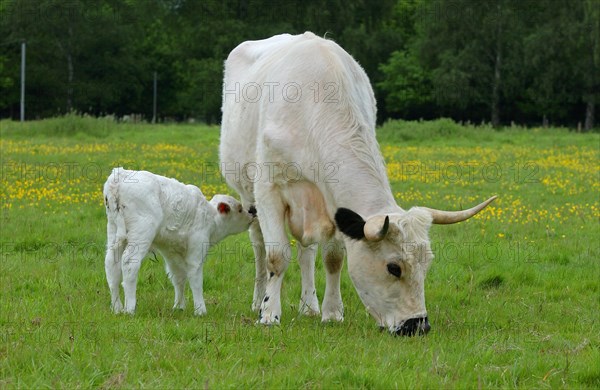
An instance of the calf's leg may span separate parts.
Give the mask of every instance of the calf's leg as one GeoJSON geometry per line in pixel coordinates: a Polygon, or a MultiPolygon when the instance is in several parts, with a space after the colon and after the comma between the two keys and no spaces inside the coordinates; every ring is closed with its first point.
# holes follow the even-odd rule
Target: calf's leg
{"type": "Polygon", "coordinates": [[[122,283],[125,297],[125,303],[124,312],[131,314],[135,313],[136,303],[136,288],[138,275],[142,261],[147,254],[152,243],[153,236],[140,236],[132,234],[133,235],[128,235],[127,244],[122,257],[122,269],[123,279],[122,283]]]}
{"type": "Polygon", "coordinates": [[[174,287],[175,296],[173,310],[183,310],[186,306],[184,290],[187,275],[185,261],[183,258],[177,256],[169,255],[168,259],[165,255],[165,261],[167,273],[174,287]]]}
{"type": "Polygon", "coordinates": [[[120,285],[122,280],[121,263],[121,257],[123,253],[125,242],[122,240],[118,240],[116,235],[117,229],[116,224],[109,218],[107,226],[107,248],[105,258],[105,270],[107,281],[109,287],[111,299],[111,308],[114,313],[119,313],[123,311],[123,307],[120,296],[120,285]]]}
{"type": "Polygon", "coordinates": [[[194,304],[194,314],[200,316],[206,314],[206,307],[203,295],[203,265],[208,249],[208,239],[197,238],[190,241],[195,243],[194,246],[190,248],[186,257],[186,261],[187,275],[192,292],[194,304]]]}

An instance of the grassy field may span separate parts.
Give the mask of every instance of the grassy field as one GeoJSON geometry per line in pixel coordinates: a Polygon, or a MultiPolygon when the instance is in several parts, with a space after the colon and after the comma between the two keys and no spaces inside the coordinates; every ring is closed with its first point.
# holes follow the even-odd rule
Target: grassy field
{"type": "MultiPolygon", "coordinates": [[[[300,292],[300,272],[296,261],[290,265],[282,291],[282,326],[266,328],[254,324],[258,316],[250,310],[255,269],[247,233],[228,238],[209,253],[204,282],[208,315],[194,318],[191,307],[182,312],[172,312],[173,291],[160,258],[147,258],[140,273],[136,316],[114,315],[109,311],[109,296],[104,274],[105,216],[100,188],[114,166],[148,170],[200,186],[207,197],[220,192],[230,192],[218,173],[218,128],[198,125],[129,125],[88,118],[69,117],[23,124],[0,121],[2,176],[0,188],[2,230],[0,282],[0,388],[49,387],[275,388],[488,388],[492,387],[600,388],[600,304],[599,297],[600,139],[598,134],[577,134],[561,129],[538,129],[463,127],[446,120],[423,123],[391,121],[377,131],[397,201],[404,209],[416,205],[453,209],[469,206],[497,193],[500,198],[485,211],[463,224],[432,227],[431,240],[436,257],[426,280],[426,300],[432,332],[425,337],[399,338],[379,331],[360,301],[345,270],[342,276],[345,322],[329,324],[297,315],[300,292]]],[[[324,290],[324,269],[318,260],[316,280],[320,299],[324,290]]]]}

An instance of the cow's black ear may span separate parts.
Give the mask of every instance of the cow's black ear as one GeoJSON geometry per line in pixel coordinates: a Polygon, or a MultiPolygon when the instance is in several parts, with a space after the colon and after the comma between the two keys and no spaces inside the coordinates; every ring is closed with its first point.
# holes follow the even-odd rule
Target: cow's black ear
{"type": "Polygon", "coordinates": [[[360,215],[349,209],[345,208],[339,208],[335,215],[335,221],[337,226],[340,231],[351,238],[359,240],[365,238],[364,229],[365,221],[360,215]]]}

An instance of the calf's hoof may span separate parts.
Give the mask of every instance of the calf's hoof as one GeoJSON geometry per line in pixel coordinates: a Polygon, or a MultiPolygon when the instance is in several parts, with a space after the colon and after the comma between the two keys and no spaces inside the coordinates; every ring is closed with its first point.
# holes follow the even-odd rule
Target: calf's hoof
{"type": "Polygon", "coordinates": [[[117,302],[111,305],[111,309],[114,314],[119,314],[123,312],[123,306],[121,302],[119,301],[117,301],[117,302]]]}

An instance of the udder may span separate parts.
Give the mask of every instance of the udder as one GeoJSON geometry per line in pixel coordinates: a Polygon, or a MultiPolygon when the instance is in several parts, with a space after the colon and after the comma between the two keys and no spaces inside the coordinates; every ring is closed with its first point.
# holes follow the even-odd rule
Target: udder
{"type": "Polygon", "coordinates": [[[306,246],[324,241],[330,239],[335,232],[335,226],[328,215],[324,199],[322,194],[316,185],[310,182],[302,181],[294,183],[288,183],[283,191],[283,196],[286,203],[286,221],[291,233],[302,245],[306,246]]]}

